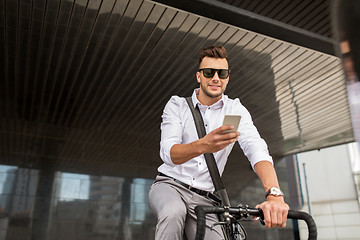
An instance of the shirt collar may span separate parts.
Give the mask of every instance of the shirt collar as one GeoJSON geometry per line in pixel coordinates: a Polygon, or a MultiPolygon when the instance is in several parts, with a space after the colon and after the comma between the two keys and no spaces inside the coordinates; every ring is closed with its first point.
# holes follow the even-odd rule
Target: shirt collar
{"type": "MultiPolygon", "coordinates": [[[[222,96],[220,100],[213,104],[214,105],[208,106],[214,109],[217,109],[222,108],[225,102],[225,99],[226,97],[223,93],[222,96]]],[[[192,102],[194,105],[195,108],[197,105],[202,106],[202,105],[199,101],[197,97],[199,90],[199,88],[197,88],[193,91],[192,98],[192,102]]]]}

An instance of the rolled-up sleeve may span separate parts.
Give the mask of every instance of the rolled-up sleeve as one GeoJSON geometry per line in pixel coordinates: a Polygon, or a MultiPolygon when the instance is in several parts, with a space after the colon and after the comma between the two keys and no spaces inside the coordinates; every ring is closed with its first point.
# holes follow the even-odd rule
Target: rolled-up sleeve
{"type": "Polygon", "coordinates": [[[180,98],[177,96],[173,96],[168,102],[165,107],[163,111],[161,127],[160,155],[160,156],[164,163],[170,166],[175,166],[171,159],[170,153],[170,149],[171,149],[173,145],[182,143],[182,133],[183,129],[181,120],[179,115],[180,113],[180,98]]]}
{"type": "Polygon", "coordinates": [[[261,161],[268,161],[273,163],[273,160],[269,153],[267,144],[261,137],[257,129],[254,125],[250,114],[243,105],[241,113],[242,116],[239,128],[240,135],[238,140],[239,144],[243,150],[244,153],[247,157],[250,162],[253,169],[254,169],[255,164],[261,161]]]}

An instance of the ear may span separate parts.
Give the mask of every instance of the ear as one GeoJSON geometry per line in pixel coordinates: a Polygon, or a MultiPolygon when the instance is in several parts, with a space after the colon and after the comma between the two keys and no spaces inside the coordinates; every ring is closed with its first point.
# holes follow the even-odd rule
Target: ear
{"type": "Polygon", "coordinates": [[[199,70],[196,74],[196,78],[198,83],[200,83],[200,74],[199,70]]]}

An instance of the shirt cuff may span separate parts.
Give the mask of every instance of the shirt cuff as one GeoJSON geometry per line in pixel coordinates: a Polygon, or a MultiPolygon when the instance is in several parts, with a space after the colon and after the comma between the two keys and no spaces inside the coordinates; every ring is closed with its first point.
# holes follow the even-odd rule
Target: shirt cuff
{"type": "Polygon", "coordinates": [[[250,162],[253,170],[255,171],[254,167],[256,163],[263,161],[267,161],[272,163],[273,165],[273,160],[271,156],[267,153],[260,152],[257,152],[253,153],[250,159],[250,162]]]}
{"type": "Polygon", "coordinates": [[[173,142],[169,142],[161,144],[160,155],[160,156],[164,163],[172,167],[174,167],[177,165],[172,162],[170,154],[170,151],[173,145],[175,145],[175,143],[173,142]]]}

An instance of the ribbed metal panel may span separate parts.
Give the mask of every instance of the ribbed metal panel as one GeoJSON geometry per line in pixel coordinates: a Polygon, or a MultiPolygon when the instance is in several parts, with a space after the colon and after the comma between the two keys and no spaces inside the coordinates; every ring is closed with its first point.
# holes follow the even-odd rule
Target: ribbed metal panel
{"type": "MultiPolygon", "coordinates": [[[[27,164],[28,160],[37,157],[57,161],[65,169],[75,169],[74,164],[86,164],[90,171],[115,171],[119,164],[131,166],[141,175],[141,167],[153,169],[158,165],[159,126],[163,107],[172,95],[188,96],[197,85],[195,74],[197,70],[197,56],[200,49],[207,45],[224,44],[230,53],[231,78],[226,94],[233,98],[238,97],[249,110],[260,132],[268,143],[272,154],[276,156],[348,142],[353,140],[345,86],[340,61],[335,57],[182,11],[149,1],[135,0],[93,0],[89,1],[41,0],[26,1],[18,0],[0,1],[1,16],[0,21],[0,44],[1,88],[0,93],[1,137],[0,149],[5,163],[27,164]]],[[[245,1],[232,1],[231,4],[311,30],[329,36],[318,15],[325,14],[324,5],[309,1],[297,1],[296,7],[289,8],[290,1],[245,1]],[[302,9],[301,15],[310,8],[314,26],[296,13],[298,7],[302,9]]]]}
{"type": "Polygon", "coordinates": [[[218,1],[264,16],[298,28],[302,29],[328,37],[332,37],[331,21],[330,16],[330,0],[216,0],[218,1]]]}

